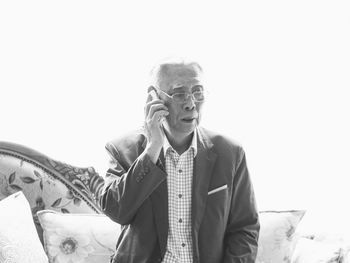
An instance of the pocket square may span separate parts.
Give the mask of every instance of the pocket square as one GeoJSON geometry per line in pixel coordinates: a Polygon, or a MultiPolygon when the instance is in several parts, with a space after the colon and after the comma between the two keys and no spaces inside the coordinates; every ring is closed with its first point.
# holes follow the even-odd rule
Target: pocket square
{"type": "Polygon", "coordinates": [[[227,184],[220,187],[214,189],[208,192],[208,195],[210,195],[219,191],[223,190],[227,188],[227,185],[227,184]]]}

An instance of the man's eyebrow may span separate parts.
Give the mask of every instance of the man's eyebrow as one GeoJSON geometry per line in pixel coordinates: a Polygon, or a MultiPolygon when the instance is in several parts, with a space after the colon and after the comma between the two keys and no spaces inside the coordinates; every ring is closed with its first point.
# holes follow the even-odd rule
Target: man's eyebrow
{"type": "MultiPolygon", "coordinates": [[[[198,85],[194,85],[191,89],[192,90],[199,89],[203,89],[203,86],[199,84],[198,85]]],[[[172,91],[173,89],[173,91],[185,89],[185,86],[179,86],[177,87],[173,87],[172,91]]]]}
{"type": "Polygon", "coordinates": [[[203,86],[199,84],[194,86],[193,85],[192,90],[197,89],[203,89],[203,86]]]}
{"type": "Polygon", "coordinates": [[[173,91],[174,90],[184,89],[186,87],[182,86],[177,86],[179,87],[173,87],[173,91]]]}

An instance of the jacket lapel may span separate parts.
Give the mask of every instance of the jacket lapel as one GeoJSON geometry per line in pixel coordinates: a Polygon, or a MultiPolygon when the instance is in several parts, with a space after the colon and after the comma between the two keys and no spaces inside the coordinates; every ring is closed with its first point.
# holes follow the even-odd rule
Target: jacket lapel
{"type": "Polygon", "coordinates": [[[209,184],[211,180],[212,175],[212,171],[217,157],[217,155],[212,148],[213,144],[201,128],[198,128],[197,145],[197,154],[194,161],[193,183],[192,192],[192,230],[194,251],[198,256],[198,232],[204,213],[206,206],[208,191],[209,184]]]}

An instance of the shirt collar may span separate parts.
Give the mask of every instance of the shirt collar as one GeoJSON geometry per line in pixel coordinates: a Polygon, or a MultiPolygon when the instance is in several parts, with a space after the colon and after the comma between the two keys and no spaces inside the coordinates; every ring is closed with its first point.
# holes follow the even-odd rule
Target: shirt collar
{"type": "MultiPolygon", "coordinates": [[[[193,149],[193,156],[195,157],[197,153],[197,129],[195,129],[193,133],[192,141],[189,147],[186,151],[191,148],[193,149]]],[[[167,153],[171,150],[175,151],[169,142],[166,136],[165,135],[163,147],[164,157],[165,157],[167,153]]]]}

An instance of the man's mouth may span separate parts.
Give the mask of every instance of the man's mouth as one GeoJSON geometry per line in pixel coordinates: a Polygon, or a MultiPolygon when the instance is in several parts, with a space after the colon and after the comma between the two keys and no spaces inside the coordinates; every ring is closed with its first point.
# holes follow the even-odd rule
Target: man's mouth
{"type": "Polygon", "coordinates": [[[193,117],[188,117],[190,118],[186,118],[180,119],[184,122],[187,123],[191,123],[197,119],[193,117]]]}

